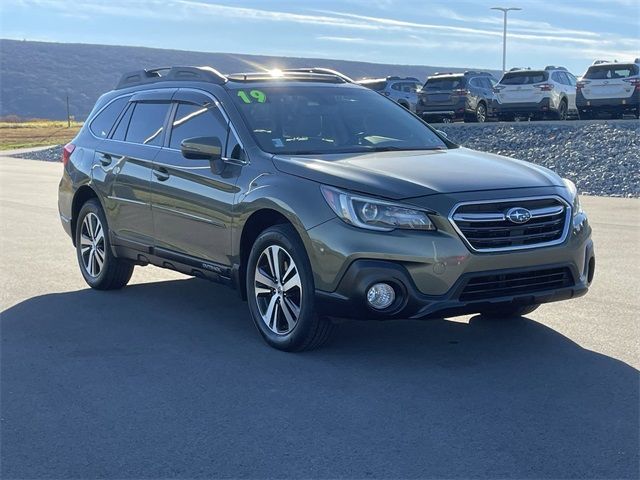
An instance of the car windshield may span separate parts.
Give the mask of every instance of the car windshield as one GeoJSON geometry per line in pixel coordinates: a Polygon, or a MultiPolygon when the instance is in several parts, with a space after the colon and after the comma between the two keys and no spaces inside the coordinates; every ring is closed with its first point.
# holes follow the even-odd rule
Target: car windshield
{"type": "Polygon", "coordinates": [[[601,79],[610,79],[629,78],[627,77],[638,75],[638,66],[632,65],[613,65],[594,66],[590,67],[584,77],[584,79],[594,80],[601,79]]]}
{"type": "Polygon", "coordinates": [[[432,78],[428,78],[422,90],[452,90],[462,88],[464,87],[464,82],[465,78],[462,76],[457,77],[452,77],[432,78]]]}
{"type": "Polygon", "coordinates": [[[349,86],[290,86],[284,85],[264,87],[243,86],[230,92],[235,103],[261,149],[267,152],[277,154],[303,155],[400,150],[430,150],[447,148],[446,143],[420,120],[398,104],[369,89],[349,86]]]}
{"type": "Polygon", "coordinates": [[[539,83],[544,82],[548,79],[548,72],[535,72],[526,71],[522,72],[505,73],[499,83],[503,85],[527,85],[539,83]]]}

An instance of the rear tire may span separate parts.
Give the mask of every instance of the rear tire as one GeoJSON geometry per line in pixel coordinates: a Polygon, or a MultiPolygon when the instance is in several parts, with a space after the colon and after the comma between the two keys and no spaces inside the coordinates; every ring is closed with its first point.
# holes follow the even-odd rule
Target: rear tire
{"type": "Polygon", "coordinates": [[[481,312],[481,315],[486,318],[499,319],[515,318],[527,315],[533,312],[540,306],[539,304],[519,306],[516,306],[509,304],[497,305],[481,312]]]}
{"type": "Polygon", "coordinates": [[[291,352],[315,349],[326,343],[336,329],[336,325],[328,318],[320,317],[315,310],[315,287],[310,263],[303,244],[294,228],[290,225],[277,225],[267,229],[260,234],[254,243],[248,261],[246,277],[246,286],[249,308],[253,321],[266,343],[276,349],[291,352]]]}
{"type": "Polygon", "coordinates": [[[559,105],[557,114],[558,120],[565,121],[568,119],[568,105],[566,101],[567,100],[562,100],[559,105]]]}
{"type": "Polygon", "coordinates": [[[484,102],[480,102],[476,108],[475,117],[475,121],[482,123],[486,122],[487,118],[487,108],[484,102]]]}
{"type": "Polygon", "coordinates": [[[135,264],[127,260],[115,257],[112,252],[109,237],[109,230],[107,220],[99,201],[95,199],[90,199],[82,207],[77,219],[75,236],[77,257],[81,272],[87,284],[92,288],[100,290],[110,290],[123,288],[131,278],[135,264]]]}

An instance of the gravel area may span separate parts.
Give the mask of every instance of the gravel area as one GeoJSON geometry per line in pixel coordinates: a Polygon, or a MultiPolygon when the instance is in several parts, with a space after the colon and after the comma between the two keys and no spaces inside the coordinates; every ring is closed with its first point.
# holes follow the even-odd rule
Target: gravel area
{"type": "Polygon", "coordinates": [[[640,123],[636,120],[614,120],[610,121],[528,122],[472,124],[438,124],[433,126],[444,131],[452,141],[469,148],[498,154],[540,164],[574,181],[582,194],[623,197],[640,197],[640,123]]]}
{"type": "MultiPolygon", "coordinates": [[[[640,123],[635,120],[613,120],[609,121],[529,122],[472,124],[434,124],[435,127],[445,132],[452,141],[467,147],[533,162],[545,166],[574,181],[582,194],[621,197],[640,197],[640,123]]],[[[16,157],[48,161],[59,161],[61,154],[61,145],[46,150],[16,155],[16,157]]]]}
{"type": "MultiPolygon", "coordinates": [[[[14,154],[10,155],[11,157],[45,161],[53,162],[57,162],[61,161],[62,151],[63,145],[57,145],[50,148],[34,152],[30,152],[18,154],[14,154]]],[[[1,150],[0,154],[2,154],[1,150]]]]}

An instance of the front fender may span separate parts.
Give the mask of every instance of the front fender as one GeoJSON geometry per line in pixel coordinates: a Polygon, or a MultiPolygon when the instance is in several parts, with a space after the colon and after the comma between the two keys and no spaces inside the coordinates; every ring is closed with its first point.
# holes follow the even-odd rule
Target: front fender
{"type": "Polygon", "coordinates": [[[335,218],[335,214],[325,201],[320,189],[320,184],[312,181],[278,172],[279,173],[262,173],[250,182],[248,190],[242,193],[236,205],[236,226],[233,237],[233,255],[237,256],[240,250],[240,240],[243,228],[250,216],[261,210],[269,210],[274,211],[285,217],[295,228],[308,251],[312,249],[307,230],[335,218]]]}

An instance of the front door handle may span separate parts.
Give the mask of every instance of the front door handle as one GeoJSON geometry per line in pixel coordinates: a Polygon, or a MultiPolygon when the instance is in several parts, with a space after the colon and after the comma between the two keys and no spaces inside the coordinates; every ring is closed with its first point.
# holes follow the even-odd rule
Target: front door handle
{"type": "Polygon", "coordinates": [[[153,173],[158,180],[159,181],[165,181],[169,179],[170,175],[167,169],[163,167],[160,167],[153,170],[153,173]]]}
{"type": "Polygon", "coordinates": [[[99,152],[98,154],[99,160],[103,166],[107,166],[111,164],[112,160],[112,156],[111,155],[107,153],[99,152]]]}

